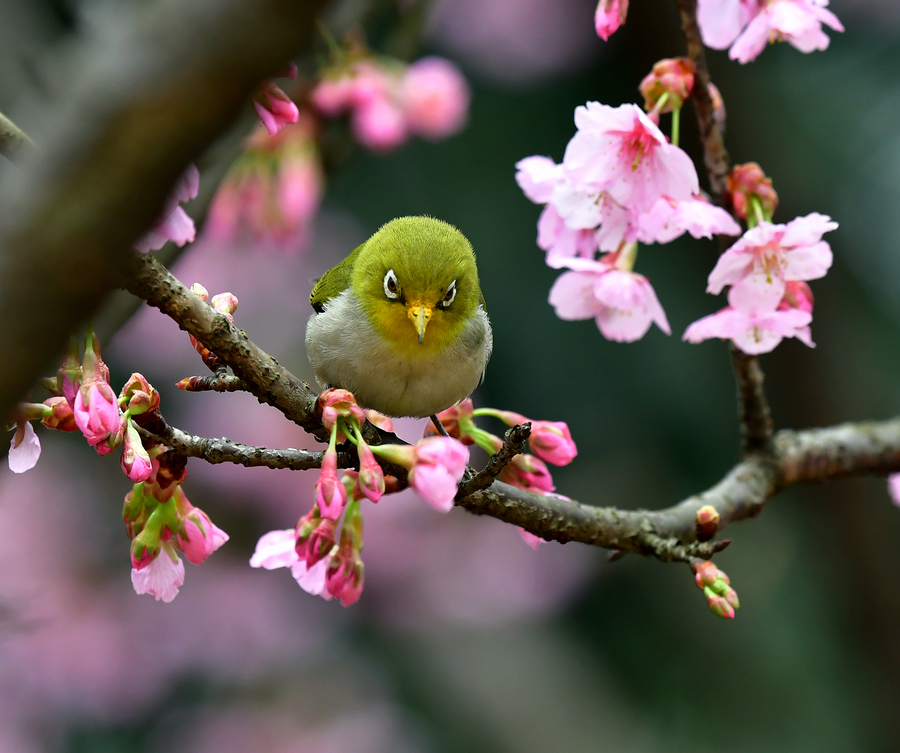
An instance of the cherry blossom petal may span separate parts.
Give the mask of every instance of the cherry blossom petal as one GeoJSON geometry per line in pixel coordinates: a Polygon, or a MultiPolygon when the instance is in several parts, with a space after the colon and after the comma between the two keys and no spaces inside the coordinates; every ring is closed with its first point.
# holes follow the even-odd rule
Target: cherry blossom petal
{"type": "Polygon", "coordinates": [[[540,544],[547,543],[546,540],[527,531],[521,527],[516,527],[523,541],[534,550],[536,550],[540,544]]]}
{"type": "Polygon", "coordinates": [[[706,292],[717,296],[726,285],[732,285],[739,282],[746,276],[753,264],[753,256],[738,249],[739,241],[721,255],[709,276],[706,292]]]}
{"type": "Polygon", "coordinates": [[[554,282],[549,295],[549,303],[554,307],[556,315],[561,319],[570,321],[592,318],[597,315],[599,307],[594,296],[594,287],[598,273],[569,271],[563,274],[554,282]]]}
{"type": "Polygon", "coordinates": [[[785,254],[785,264],[782,270],[785,280],[809,280],[818,279],[825,276],[833,261],[833,255],[829,243],[822,241],[811,246],[793,249],[785,254]]]}
{"type": "Polygon", "coordinates": [[[555,188],[564,178],[563,167],[547,157],[539,156],[531,156],[523,159],[516,163],[517,172],[515,178],[517,183],[528,199],[537,204],[545,204],[550,201],[555,188]]]}
{"type": "Polygon", "coordinates": [[[325,557],[309,568],[304,560],[297,561],[291,568],[292,575],[303,590],[312,595],[320,596],[327,601],[333,597],[327,589],[326,580],[330,557],[325,557]]]}
{"type": "Polygon", "coordinates": [[[895,505],[900,506],[900,473],[890,474],[888,478],[888,491],[895,505]]]}
{"type": "Polygon", "coordinates": [[[294,529],[269,531],[258,540],[255,551],[250,560],[250,566],[256,568],[262,568],[270,570],[282,567],[292,567],[300,560],[296,552],[296,535],[294,529]]]}
{"type": "Polygon", "coordinates": [[[796,218],[785,225],[781,239],[782,245],[789,247],[808,246],[818,243],[826,232],[833,231],[839,227],[838,223],[831,220],[829,216],[816,213],[812,213],[805,216],[796,218]]]}
{"type": "Polygon", "coordinates": [[[727,296],[730,305],[739,310],[749,312],[759,312],[775,310],[784,296],[786,285],[784,278],[779,275],[768,273],[758,265],[754,265],[748,274],[732,285],[727,296]]]}
{"type": "Polygon", "coordinates": [[[697,7],[697,19],[704,44],[714,49],[724,49],[731,45],[757,10],[757,3],[744,0],[698,0],[697,7]]]}
{"type": "Polygon", "coordinates": [[[22,473],[34,467],[38,460],[41,452],[41,444],[30,421],[26,421],[18,426],[11,441],[8,456],[8,463],[11,471],[15,473],[22,473]]]}
{"type": "Polygon", "coordinates": [[[157,601],[161,600],[166,603],[173,601],[184,582],[185,573],[183,561],[178,557],[168,544],[163,543],[159,555],[147,566],[141,569],[132,569],[131,577],[134,589],[137,594],[153,594],[157,601]]]}
{"type": "Polygon", "coordinates": [[[608,339],[621,342],[632,342],[641,338],[649,329],[651,323],[655,322],[666,334],[670,334],[670,329],[664,312],[649,281],[640,275],[619,270],[611,270],[597,279],[594,288],[594,296],[605,306],[595,317],[602,334],[608,339]]]}

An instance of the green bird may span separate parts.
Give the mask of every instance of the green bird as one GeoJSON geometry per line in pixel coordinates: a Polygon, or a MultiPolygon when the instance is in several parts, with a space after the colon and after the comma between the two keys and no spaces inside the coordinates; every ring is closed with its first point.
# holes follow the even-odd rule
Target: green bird
{"type": "Polygon", "coordinates": [[[306,347],[315,375],[322,388],[337,387],[352,391],[360,405],[390,416],[431,417],[470,395],[482,379],[492,348],[492,332],[480,286],[474,252],[468,240],[453,225],[428,217],[405,217],[391,220],[316,283],[309,300],[315,312],[307,322],[306,347]]]}

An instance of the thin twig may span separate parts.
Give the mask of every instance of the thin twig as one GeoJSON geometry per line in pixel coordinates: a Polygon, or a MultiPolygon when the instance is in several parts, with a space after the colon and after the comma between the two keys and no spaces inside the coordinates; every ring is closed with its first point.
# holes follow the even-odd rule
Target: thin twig
{"type": "Polygon", "coordinates": [[[0,154],[12,162],[16,162],[21,157],[36,149],[35,143],[4,114],[0,112],[0,154]]]}
{"type": "Polygon", "coordinates": [[[485,467],[471,478],[463,482],[459,488],[456,499],[461,499],[490,486],[501,472],[515,456],[522,452],[531,433],[531,423],[524,423],[509,428],[505,434],[501,448],[490,457],[485,467]]]}
{"type": "Polygon", "coordinates": [[[243,380],[236,376],[225,374],[220,375],[198,376],[187,377],[179,381],[176,386],[183,391],[192,392],[214,391],[215,392],[233,392],[246,390],[246,386],[243,380]]]}

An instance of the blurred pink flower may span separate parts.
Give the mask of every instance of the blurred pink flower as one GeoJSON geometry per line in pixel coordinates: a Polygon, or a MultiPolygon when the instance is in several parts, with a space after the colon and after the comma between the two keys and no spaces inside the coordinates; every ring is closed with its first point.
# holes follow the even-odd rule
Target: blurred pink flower
{"type": "Polygon", "coordinates": [[[196,197],[199,189],[199,171],[192,162],[176,183],[167,200],[160,218],[150,230],[136,242],[134,248],[143,253],[160,249],[169,239],[179,246],[193,241],[196,233],[193,221],[179,205],[196,197]]]}
{"type": "Polygon", "coordinates": [[[709,276],[707,292],[718,295],[727,284],[732,286],[728,300],[734,308],[769,310],[776,308],[784,297],[787,281],[810,280],[823,277],[831,265],[833,257],[830,245],[821,239],[823,234],[839,227],[828,216],[813,213],[804,217],[799,217],[786,224],[761,223],[748,231],[720,257],[709,276]]]}
{"type": "Polygon", "coordinates": [[[291,572],[294,579],[303,590],[312,595],[320,596],[327,601],[331,599],[332,595],[328,589],[326,580],[327,572],[330,562],[330,558],[326,557],[309,568],[305,561],[299,560],[291,566],[291,572]]]}
{"type": "Polygon", "coordinates": [[[409,66],[401,82],[401,93],[404,115],[410,132],[431,140],[443,139],[460,131],[467,121],[470,96],[469,88],[465,78],[456,66],[446,59],[437,57],[424,57],[409,66]]]}
{"type": "Polygon", "coordinates": [[[813,310],[814,300],[812,292],[808,284],[802,281],[788,281],[786,284],[785,297],[779,305],[779,310],[788,310],[792,308],[801,310],[811,314],[813,310]]]}
{"type": "Polygon", "coordinates": [[[760,11],[749,22],[734,42],[729,51],[729,57],[743,63],[753,61],[770,41],[784,40],[803,53],[827,49],[831,39],[822,29],[822,23],[841,33],[845,29],[836,16],[825,8],[829,0],[768,0],[762,4],[760,11]]]}
{"type": "Polygon", "coordinates": [[[888,476],[888,491],[895,505],[900,506],[900,473],[896,473],[888,476]]]}
{"type": "Polygon", "coordinates": [[[628,10],[629,0],[599,0],[595,13],[595,28],[599,37],[605,41],[625,22],[628,10]]]}
{"type": "Polygon", "coordinates": [[[150,564],[140,569],[133,569],[131,577],[134,589],[137,594],[153,594],[157,601],[161,600],[166,603],[172,602],[179,592],[179,588],[183,585],[185,572],[183,563],[169,544],[162,542],[159,554],[150,564]]]}
{"type": "Polygon", "coordinates": [[[408,138],[407,124],[402,110],[395,102],[383,97],[373,97],[367,102],[357,105],[352,114],[352,129],[355,137],[363,145],[372,151],[384,153],[394,150],[408,138]]]}
{"type": "Polygon", "coordinates": [[[689,325],[681,339],[694,343],[713,338],[730,339],[739,349],[748,354],[755,355],[772,351],[785,337],[794,337],[810,347],[815,347],[811,339],[808,326],[812,319],[812,314],[798,309],[759,311],[745,311],[727,307],[718,312],[703,318],[689,325]]]}
{"type": "Polygon", "coordinates": [[[670,143],[658,128],[638,106],[629,103],[613,108],[594,101],[575,109],[575,122],[578,130],[567,146],[563,162],[571,179],[585,187],[607,192],[613,200],[626,209],[637,212],[647,212],[662,195],[675,200],[688,199],[699,192],[699,181],[692,161],[684,151],[670,143]]]}
{"type": "Polygon", "coordinates": [[[759,0],[697,0],[697,16],[698,24],[704,44],[715,49],[724,49],[731,45],[747,24],[759,11],[759,0]]]}
{"type": "Polygon", "coordinates": [[[614,268],[605,263],[581,259],[570,259],[563,265],[571,270],[558,278],[551,289],[549,299],[559,317],[565,320],[576,320],[594,318],[600,331],[607,339],[622,342],[633,342],[643,337],[653,322],[665,333],[670,335],[670,329],[664,312],[649,281],[641,275],[614,268]]]}
{"type": "Polygon", "coordinates": [[[26,420],[17,424],[15,432],[12,437],[8,454],[8,463],[11,471],[15,473],[22,473],[34,467],[38,460],[41,452],[41,444],[30,421],[26,420]]]}
{"type": "Polygon", "coordinates": [[[263,568],[269,570],[284,567],[290,567],[297,562],[299,558],[295,549],[296,541],[294,528],[285,530],[273,530],[263,535],[258,541],[253,555],[250,560],[250,566],[254,568],[263,568]]]}
{"type": "Polygon", "coordinates": [[[255,96],[253,103],[255,109],[263,124],[271,135],[275,135],[286,125],[296,123],[299,118],[299,110],[294,102],[273,81],[266,81],[255,96]]]}
{"type": "Polygon", "coordinates": [[[330,117],[335,117],[351,107],[354,101],[355,87],[355,81],[352,75],[344,73],[336,77],[325,77],[317,84],[311,95],[311,102],[316,109],[323,114],[330,117]]]}
{"type": "Polygon", "coordinates": [[[421,497],[439,512],[449,512],[453,507],[458,484],[465,470],[469,457],[469,450],[459,441],[449,437],[430,437],[419,441],[415,447],[415,462],[409,474],[409,483],[421,497]]]}

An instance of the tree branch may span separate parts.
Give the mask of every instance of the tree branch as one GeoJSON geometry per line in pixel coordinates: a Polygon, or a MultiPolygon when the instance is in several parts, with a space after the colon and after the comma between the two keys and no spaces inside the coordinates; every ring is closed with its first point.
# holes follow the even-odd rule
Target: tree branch
{"type": "Polygon", "coordinates": [[[508,429],[505,434],[503,443],[500,449],[490,457],[485,468],[460,485],[456,498],[461,499],[490,486],[508,463],[517,455],[522,452],[531,433],[531,423],[527,423],[514,426],[508,429]]]}
{"type": "MultiPolygon", "coordinates": [[[[624,552],[639,553],[665,561],[690,562],[692,558],[708,558],[727,545],[724,541],[697,541],[696,512],[705,505],[712,505],[720,515],[718,531],[735,522],[759,515],[768,499],[782,489],[799,482],[820,481],[847,475],[900,472],[900,417],[889,421],[855,424],[802,431],[782,431],[776,434],[769,453],[752,453],[731,469],[717,485],[672,507],[656,511],[596,507],[553,495],[534,494],[493,479],[489,487],[474,491],[468,484],[483,483],[519,451],[526,438],[524,426],[512,427],[503,448],[489,461],[489,469],[463,483],[456,504],[474,513],[488,515],[519,526],[548,540],[575,541],[624,552]]],[[[277,408],[316,436],[324,435],[315,406],[317,394],[255,345],[244,333],[194,295],[151,256],[134,253],[129,289],[154,304],[228,364],[257,398],[277,408]]],[[[220,455],[228,463],[241,454],[235,442],[220,455]]],[[[394,441],[392,435],[373,436],[373,442],[394,441]]],[[[256,448],[245,449],[250,456],[266,450],[256,448]]]]}
{"type": "Polygon", "coordinates": [[[124,252],[156,220],[177,177],[247,106],[253,88],[311,43],[315,17],[325,0],[168,0],[164,3],[140,4],[120,11],[131,23],[111,22],[74,49],[66,66],[73,80],[61,83],[56,101],[31,117],[39,125],[32,134],[42,149],[24,160],[22,171],[5,171],[0,190],[0,321],[4,322],[6,352],[14,353],[0,372],[0,416],[7,416],[29,387],[63,350],[65,340],[77,323],[87,318],[120,280],[127,262],[124,252]]]}
{"type": "Polygon", "coordinates": [[[6,116],[0,113],[0,152],[4,157],[13,162],[35,149],[35,145],[33,141],[6,116]]]}

